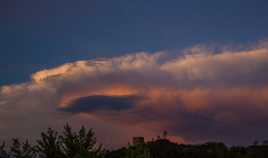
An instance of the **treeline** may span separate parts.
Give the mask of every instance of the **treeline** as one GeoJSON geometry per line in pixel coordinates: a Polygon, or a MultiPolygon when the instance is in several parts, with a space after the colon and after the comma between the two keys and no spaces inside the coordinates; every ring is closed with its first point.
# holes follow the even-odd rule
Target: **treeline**
{"type": "Polygon", "coordinates": [[[8,150],[5,142],[4,141],[0,147],[0,158],[104,158],[106,153],[107,153],[101,145],[97,145],[95,134],[92,129],[87,130],[83,125],[78,132],[74,132],[68,124],[64,127],[64,131],[60,134],[56,131],[50,128],[46,131],[41,133],[41,138],[36,141],[36,145],[31,145],[28,141],[20,142],[19,139],[13,139],[11,144],[8,150]]]}
{"type": "Polygon", "coordinates": [[[76,132],[67,124],[64,128],[64,132],[60,133],[50,128],[46,131],[41,133],[41,137],[36,141],[35,145],[32,145],[27,141],[22,142],[18,139],[13,139],[10,145],[6,145],[5,141],[0,144],[0,158],[268,158],[268,146],[266,142],[260,144],[256,142],[252,145],[247,147],[239,146],[227,147],[224,143],[212,142],[203,144],[195,145],[179,144],[171,142],[164,136],[148,142],[145,142],[142,137],[138,137],[134,138],[132,143],[125,147],[115,150],[110,151],[105,149],[97,143],[94,131],[91,129],[82,128],[76,132]]]}
{"type": "Polygon", "coordinates": [[[222,143],[212,142],[196,145],[190,145],[173,143],[166,139],[158,139],[158,140],[147,142],[143,144],[136,145],[132,145],[113,151],[107,153],[107,158],[268,158],[268,145],[254,145],[246,147],[239,146],[229,147],[222,143]]]}

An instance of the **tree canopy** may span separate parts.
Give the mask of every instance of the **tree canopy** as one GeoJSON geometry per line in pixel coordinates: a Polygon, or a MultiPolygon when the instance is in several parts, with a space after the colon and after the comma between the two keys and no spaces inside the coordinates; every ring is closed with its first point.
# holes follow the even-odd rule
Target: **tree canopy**
{"type": "Polygon", "coordinates": [[[60,133],[51,128],[49,128],[45,131],[41,133],[40,138],[31,144],[28,140],[21,141],[17,138],[12,139],[12,141],[8,147],[5,142],[0,142],[0,158],[266,158],[268,154],[268,145],[267,141],[263,141],[263,143],[255,142],[249,146],[233,146],[229,147],[220,142],[210,142],[202,144],[180,144],[169,141],[167,136],[167,132],[165,131],[162,138],[159,136],[154,140],[146,142],[143,137],[134,137],[132,143],[125,147],[110,151],[105,149],[98,143],[93,129],[86,129],[83,125],[78,131],[74,131],[69,124],[66,124],[62,133],[60,133]]]}

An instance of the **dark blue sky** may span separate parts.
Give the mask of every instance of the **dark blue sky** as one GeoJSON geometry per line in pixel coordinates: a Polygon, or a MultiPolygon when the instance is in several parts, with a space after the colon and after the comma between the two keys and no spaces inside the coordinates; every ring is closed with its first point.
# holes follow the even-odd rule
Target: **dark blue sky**
{"type": "Polygon", "coordinates": [[[175,50],[189,47],[196,44],[209,44],[213,43],[222,44],[242,44],[254,42],[267,38],[268,34],[268,0],[147,0],[47,0],[0,0],[0,7],[0,85],[21,82],[28,80],[31,73],[39,70],[75,60],[84,60],[99,57],[109,57],[132,52],[142,51],[175,50]]]}

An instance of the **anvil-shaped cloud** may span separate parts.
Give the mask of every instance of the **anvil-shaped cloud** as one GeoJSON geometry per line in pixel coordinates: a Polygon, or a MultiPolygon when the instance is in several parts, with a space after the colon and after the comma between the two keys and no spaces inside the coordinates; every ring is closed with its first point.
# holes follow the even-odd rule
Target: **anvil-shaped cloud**
{"type": "Polygon", "coordinates": [[[0,127],[1,135],[13,136],[17,134],[25,135],[29,132],[33,133],[42,129],[48,125],[56,127],[60,126],[67,121],[72,122],[76,125],[85,124],[96,129],[102,141],[114,145],[127,142],[130,137],[136,135],[155,136],[164,130],[168,130],[171,137],[180,141],[195,142],[214,140],[234,144],[249,143],[259,139],[266,139],[268,135],[268,130],[266,126],[268,119],[268,44],[264,44],[241,50],[226,49],[221,51],[200,47],[196,47],[178,52],[177,57],[170,57],[167,52],[155,53],[148,53],[144,52],[128,54],[120,57],[106,58],[68,63],[57,67],[40,71],[33,74],[31,81],[19,84],[2,86],[0,90],[0,127]]]}

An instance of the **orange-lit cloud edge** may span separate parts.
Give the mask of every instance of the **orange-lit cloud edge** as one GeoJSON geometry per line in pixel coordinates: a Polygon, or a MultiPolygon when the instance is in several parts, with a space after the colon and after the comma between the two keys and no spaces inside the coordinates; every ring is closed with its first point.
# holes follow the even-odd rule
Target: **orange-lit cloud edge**
{"type": "Polygon", "coordinates": [[[169,131],[170,139],[182,142],[196,142],[213,140],[224,141],[231,144],[248,143],[256,139],[266,139],[268,131],[264,124],[268,121],[268,72],[268,46],[265,42],[252,47],[239,50],[226,49],[219,51],[202,47],[195,47],[178,52],[178,56],[170,58],[168,52],[153,53],[143,52],[130,54],[118,57],[72,62],[57,67],[39,71],[32,75],[32,81],[14,85],[3,85],[0,90],[0,127],[1,135],[15,135],[19,132],[9,133],[10,129],[18,130],[24,133],[33,132],[31,127],[36,127],[36,131],[48,126],[58,127],[68,121],[78,126],[82,124],[95,128],[102,142],[114,146],[121,145],[128,142],[131,137],[137,135],[145,135],[147,139],[155,137],[165,130],[169,131]],[[115,100],[117,104],[128,107],[118,109],[106,104],[105,99],[115,100]],[[81,98],[89,98],[89,100],[84,100],[83,105],[78,104],[81,98]],[[76,108],[76,111],[63,111],[69,109],[76,108]],[[101,100],[96,100],[96,96],[101,96],[101,100]],[[121,140],[115,143],[112,138],[121,140]]]}

